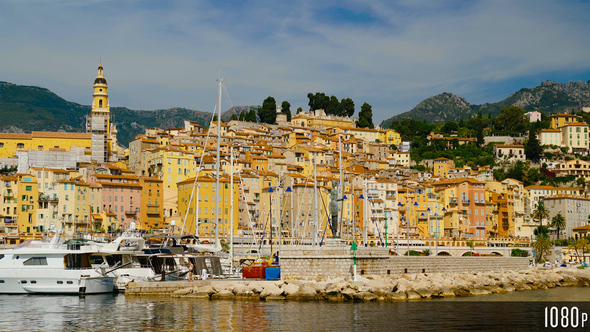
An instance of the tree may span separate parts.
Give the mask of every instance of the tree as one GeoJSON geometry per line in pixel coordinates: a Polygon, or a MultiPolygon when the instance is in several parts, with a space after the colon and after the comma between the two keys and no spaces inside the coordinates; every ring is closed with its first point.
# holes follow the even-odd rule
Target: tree
{"type": "Polygon", "coordinates": [[[561,214],[562,213],[559,213],[553,217],[551,222],[551,226],[557,228],[557,239],[559,239],[559,237],[560,229],[561,229],[565,228],[566,224],[566,220],[565,219],[561,214]]]}
{"type": "Polygon", "coordinates": [[[258,123],[257,122],[256,111],[254,109],[250,109],[250,111],[246,114],[245,119],[245,121],[250,122],[258,123]]]}
{"type": "Polygon", "coordinates": [[[230,120],[238,120],[238,118],[237,114],[233,113],[235,114],[232,114],[230,120]]]}
{"type": "Polygon", "coordinates": [[[551,246],[551,241],[550,241],[548,236],[544,235],[540,235],[533,243],[533,248],[535,249],[537,256],[536,258],[537,262],[543,262],[543,255],[550,250],[551,246]]]}
{"type": "Polygon", "coordinates": [[[574,241],[568,246],[568,249],[574,249],[578,258],[578,261],[580,261],[580,256],[579,252],[581,251],[583,253],[588,249],[589,245],[589,241],[585,238],[581,238],[574,241]]]}
{"type": "Polygon", "coordinates": [[[287,101],[283,101],[281,105],[281,109],[282,113],[286,114],[287,116],[287,121],[291,121],[291,117],[292,117],[290,109],[291,104],[287,101]]]}
{"type": "Polygon", "coordinates": [[[274,124],[276,120],[276,101],[273,97],[269,96],[263,102],[262,107],[258,109],[258,116],[259,118],[261,123],[274,124]]]}
{"type": "MultiPolygon", "coordinates": [[[[476,145],[479,149],[480,148],[485,144],[484,134],[483,133],[483,128],[480,127],[477,132],[477,134],[476,138],[477,138],[476,145]]],[[[481,110],[480,113],[481,115],[481,110]]]]}
{"type": "Polygon", "coordinates": [[[510,106],[501,110],[501,114],[497,116],[494,120],[494,125],[497,130],[503,131],[518,132],[522,132],[526,129],[527,121],[524,110],[522,108],[515,106],[510,106]]]}
{"type": "Polygon", "coordinates": [[[338,116],[342,116],[342,107],[340,103],[340,102],[336,96],[332,95],[329,100],[326,106],[325,112],[326,114],[330,114],[338,116]]]}
{"type": "Polygon", "coordinates": [[[536,209],[534,210],[532,215],[534,220],[535,219],[538,220],[540,223],[541,228],[543,225],[543,219],[548,217],[549,216],[548,212],[544,206],[544,204],[543,202],[539,202],[536,209]]]}
{"type": "Polygon", "coordinates": [[[239,121],[245,121],[246,112],[244,111],[243,110],[240,114],[239,119],[239,121]]]}
{"type": "Polygon", "coordinates": [[[369,104],[365,102],[361,107],[361,109],[359,113],[359,119],[356,123],[357,127],[360,128],[369,128],[373,129],[374,125],[372,119],[372,106],[369,104]]]}
{"type": "Polygon", "coordinates": [[[350,98],[345,98],[347,99],[342,99],[340,103],[342,110],[342,115],[345,116],[351,117],[354,113],[355,112],[355,108],[354,101],[350,98]]]}
{"type": "Polygon", "coordinates": [[[473,255],[474,247],[475,247],[474,242],[473,240],[469,240],[467,241],[466,242],[467,246],[470,247],[471,251],[472,256],[473,255]]]}
{"type": "Polygon", "coordinates": [[[218,120],[218,116],[216,115],[214,115],[212,120],[213,122],[217,122],[218,120]]]}
{"type": "Polygon", "coordinates": [[[441,132],[445,134],[450,134],[454,131],[458,131],[459,127],[457,123],[453,121],[446,121],[441,127],[441,132]]]}
{"type": "Polygon", "coordinates": [[[322,109],[326,110],[328,106],[330,99],[329,97],[325,95],[325,93],[316,92],[316,94],[308,93],[307,97],[308,97],[309,101],[308,105],[310,106],[310,111],[314,111],[318,109],[322,109]]]}
{"type": "Polygon", "coordinates": [[[529,137],[527,142],[525,145],[525,152],[527,159],[531,160],[534,162],[539,162],[540,159],[543,152],[543,148],[540,144],[539,140],[537,139],[536,134],[533,130],[529,130],[529,137]]]}
{"type": "Polygon", "coordinates": [[[300,107],[298,107],[296,113],[297,114],[301,113],[302,111],[303,113],[303,109],[300,107]]]}

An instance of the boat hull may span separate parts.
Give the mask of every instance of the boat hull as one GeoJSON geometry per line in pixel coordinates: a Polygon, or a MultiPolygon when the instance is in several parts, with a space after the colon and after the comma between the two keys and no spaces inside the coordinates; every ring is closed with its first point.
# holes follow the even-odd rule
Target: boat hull
{"type": "Polygon", "coordinates": [[[27,273],[27,276],[21,275],[8,276],[4,273],[0,273],[0,293],[5,294],[91,294],[110,293],[114,291],[115,283],[115,277],[104,277],[100,276],[94,277],[89,277],[80,275],[76,276],[68,276],[58,273],[52,277],[48,271],[39,271],[39,274],[33,274],[27,273]],[[31,275],[38,275],[35,277],[31,277],[31,275]]]}

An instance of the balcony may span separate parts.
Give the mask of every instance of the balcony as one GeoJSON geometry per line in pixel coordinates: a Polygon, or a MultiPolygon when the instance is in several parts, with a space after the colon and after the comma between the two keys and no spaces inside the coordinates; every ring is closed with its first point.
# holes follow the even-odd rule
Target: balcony
{"type": "Polygon", "coordinates": [[[134,215],[140,211],[139,207],[134,209],[129,209],[125,211],[125,214],[128,215],[134,215]]]}
{"type": "Polygon", "coordinates": [[[59,202],[59,198],[55,194],[52,196],[40,193],[39,196],[39,202],[48,202],[56,204],[59,202]]]}
{"type": "Polygon", "coordinates": [[[4,191],[4,194],[2,194],[6,197],[7,197],[11,198],[14,197],[14,193],[11,191],[4,191]]]}

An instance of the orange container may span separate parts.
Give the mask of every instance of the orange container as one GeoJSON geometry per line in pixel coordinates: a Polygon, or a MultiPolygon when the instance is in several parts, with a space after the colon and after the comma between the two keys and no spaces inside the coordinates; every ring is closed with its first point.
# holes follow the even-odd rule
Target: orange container
{"type": "Polygon", "coordinates": [[[266,266],[263,266],[258,265],[254,266],[243,266],[242,271],[243,278],[264,279],[266,278],[266,266]]]}

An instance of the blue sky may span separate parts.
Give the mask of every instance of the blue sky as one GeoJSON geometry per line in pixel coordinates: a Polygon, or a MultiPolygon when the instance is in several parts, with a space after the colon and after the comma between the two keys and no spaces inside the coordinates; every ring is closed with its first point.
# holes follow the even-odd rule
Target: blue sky
{"type": "MultiPolygon", "coordinates": [[[[217,97],[216,79],[223,76],[232,105],[259,105],[268,95],[280,102],[288,100],[294,109],[307,106],[307,92],[322,92],[355,101],[357,114],[364,101],[372,105],[375,123],[410,109],[424,99],[443,92],[450,92],[463,97],[472,104],[500,101],[522,87],[534,87],[544,80],[569,81],[590,79],[590,1],[433,1],[419,0],[379,1],[216,1],[26,0],[0,0],[0,80],[19,84],[44,86],[68,100],[84,104],[91,104],[92,85],[98,63],[102,61],[109,86],[110,104],[135,109],[156,109],[178,107],[212,111],[217,97]]],[[[229,107],[230,101],[224,98],[224,110],[229,107]]]]}

